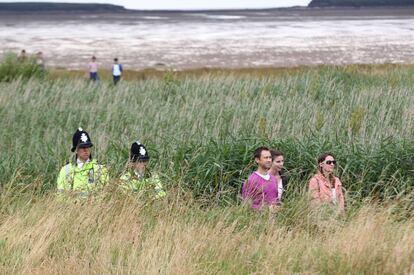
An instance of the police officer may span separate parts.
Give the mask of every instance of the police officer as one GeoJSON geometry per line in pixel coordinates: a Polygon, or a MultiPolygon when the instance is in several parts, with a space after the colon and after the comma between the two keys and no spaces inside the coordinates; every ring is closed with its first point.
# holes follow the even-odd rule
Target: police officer
{"type": "Polygon", "coordinates": [[[91,152],[92,142],[88,133],[81,128],[80,128],[73,134],[73,146],[71,151],[75,153],[74,159],[65,166],[61,168],[57,181],[57,189],[59,193],[68,192],[83,197],[98,189],[107,183],[108,179],[108,173],[106,168],[102,165],[98,164],[96,160],[92,158],[91,152]]]}
{"type": "Polygon", "coordinates": [[[150,158],[147,150],[144,145],[137,141],[132,144],[130,151],[130,159],[128,165],[127,171],[120,177],[121,182],[121,186],[123,190],[135,192],[142,192],[149,193],[151,197],[158,198],[163,198],[166,194],[163,188],[162,184],[158,176],[154,173],[150,172],[147,166],[150,158]]]}

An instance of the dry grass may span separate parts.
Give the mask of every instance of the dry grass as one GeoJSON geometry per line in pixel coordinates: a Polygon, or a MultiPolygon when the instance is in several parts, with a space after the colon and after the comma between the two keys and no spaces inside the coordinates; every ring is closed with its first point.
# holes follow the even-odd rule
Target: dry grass
{"type": "MultiPolygon", "coordinates": [[[[353,211],[345,217],[338,217],[309,212],[306,204],[301,205],[302,215],[287,217],[289,210],[284,208],[276,215],[268,213],[253,213],[244,207],[237,206],[204,209],[190,199],[178,199],[173,193],[164,201],[150,201],[132,196],[124,196],[109,193],[84,201],[59,201],[52,195],[41,199],[27,207],[2,216],[0,228],[0,272],[4,274],[127,274],[131,273],[150,274],[224,274],[289,274],[293,273],[316,274],[409,274],[414,272],[414,221],[410,219],[399,221],[391,214],[393,205],[385,207],[366,205],[353,211]]],[[[304,201],[297,200],[298,205],[304,201]]]]}

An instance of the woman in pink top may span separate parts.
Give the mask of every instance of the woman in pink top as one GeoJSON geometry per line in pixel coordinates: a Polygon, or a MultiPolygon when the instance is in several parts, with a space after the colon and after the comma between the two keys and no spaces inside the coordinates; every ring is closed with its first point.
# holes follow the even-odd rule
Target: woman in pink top
{"type": "Polygon", "coordinates": [[[317,174],[313,176],[309,182],[309,189],[312,200],[313,203],[318,205],[327,203],[335,206],[341,211],[345,211],[345,206],[344,197],[342,189],[342,184],[338,177],[334,176],[334,169],[336,165],[336,162],[333,154],[329,153],[323,153],[318,159],[318,170],[317,174]]]}
{"type": "Polygon", "coordinates": [[[89,72],[89,76],[90,80],[94,82],[98,80],[99,79],[98,74],[98,65],[96,61],[96,57],[94,56],[92,56],[90,63],[88,65],[89,72]]]}

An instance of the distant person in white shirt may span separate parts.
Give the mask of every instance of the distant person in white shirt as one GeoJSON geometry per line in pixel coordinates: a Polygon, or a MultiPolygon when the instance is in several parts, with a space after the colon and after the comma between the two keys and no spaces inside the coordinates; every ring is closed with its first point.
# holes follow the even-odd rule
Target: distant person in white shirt
{"type": "Polygon", "coordinates": [[[121,77],[123,69],[121,64],[118,63],[118,58],[114,58],[114,64],[112,66],[112,72],[114,84],[115,86],[119,81],[121,77]]]}

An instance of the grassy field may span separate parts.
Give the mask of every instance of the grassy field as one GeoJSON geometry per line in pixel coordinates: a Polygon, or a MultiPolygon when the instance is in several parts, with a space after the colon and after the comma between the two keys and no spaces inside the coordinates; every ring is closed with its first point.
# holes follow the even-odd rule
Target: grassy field
{"type": "Polygon", "coordinates": [[[123,196],[110,192],[82,202],[59,202],[53,197],[34,198],[8,215],[2,217],[0,227],[0,273],[5,274],[156,274],[289,274],[293,273],[308,274],[412,274],[414,270],[414,235],[414,220],[402,219],[399,213],[400,205],[379,206],[367,203],[359,209],[354,209],[345,217],[336,217],[327,213],[312,213],[303,199],[290,200],[276,216],[267,212],[255,213],[243,206],[205,207],[188,198],[181,198],[172,191],[166,200],[153,202],[134,196],[123,196]]]}
{"type": "Polygon", "coordinates": [[[366,66],[300,68],[283,70],[195,71],[186,74],[173,72],[138,74],[130,71],[128,79],[115,87],[105,78],[97,86],[77,77],[79,73],[50,72],[46,79],[23,79],[0,83],[0,124],[2,128],[0,164],[0,272],[45,274],[102,273],[232,273],[410,274],[414,272],[413,200],[414,174],[414,119],[413,66],[366,66]],[[105,193],[86,201],[58,201],[53,196],[58,169],[69,160],[72,134],[80,126],[89,132],[94,143],[94,156],[109,167],[112,180],[105,193]],[[261,144],[285,151],[291,181],[284,206],[278,214],[253,213],[241,205],[238,196],[242,183],[253,169],[252,150],[261,144]],[[339,162],[338,173],[347,191],[347,215],[339,217],[324,211],[315,213],[309,210],[306,198],[307,181],[315,170],[315,158],[323,151],[333,151],[339,162]],[[154,202],[145,198],[121,195],[116,190],[117,178],[125,167],[130,144],[138,139],[148,147],[152,158],[151,167],[159,172],[170,194],[166,200],[154,202]]]}

